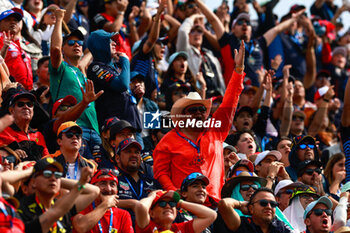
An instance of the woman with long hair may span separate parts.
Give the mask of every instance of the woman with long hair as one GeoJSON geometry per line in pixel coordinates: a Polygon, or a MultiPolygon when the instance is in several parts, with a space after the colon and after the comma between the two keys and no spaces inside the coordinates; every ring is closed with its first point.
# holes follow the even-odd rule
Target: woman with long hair
{"type": "Polygon", "coordinates": [[[338,153],[334,155],[333,155],[329,160],[324,171],[324,175],[326,179],[324,186],[325,191],[330,194],[334,199],[339,200],[340,193],[341,193],[340,189],[342,184],[345,179],[346,174],[345,165],[345,155],[342,153],[338,153]]]}

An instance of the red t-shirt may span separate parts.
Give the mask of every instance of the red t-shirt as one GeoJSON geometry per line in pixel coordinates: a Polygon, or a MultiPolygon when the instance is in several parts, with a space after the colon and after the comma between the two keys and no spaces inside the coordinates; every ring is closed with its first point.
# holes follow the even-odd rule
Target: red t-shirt
{"type": "MultiPolygon", "coordinates": [[[[125,210],[113,207],[114,208],[111,208],[113,212],[113,221],[112,228],[111,232],[126,233],[134,233],[134,230],[132,226],[132,222],[130,214],[125,210]]],[[[103,232],[109,232],[110,220],[111,212],[109,209],[100,220],[101,226],[103,230],[103,232]]],[[[93,207],[91,203],[87,208],[79,213],[85,215],[93,211],[93,207]]],[[[100,233],[98,222],[91,230],[86,232],[95,233],[100,233]]],[[[72,232],[76,232],[74,228],[72,232]]]]}
{"type": "MultiPolygon", "coordinates": [[[[9,69],[10,75],[14,77],[16,81],[22,84],[26,90],[32,90],[33,88],[33,77],[31,65],[31,59],[27,53],[21,48],[19,39],[18,41],[13,41],[11,42],[9,47],[5,58],[5,62],[9,69]]],[[[1,31],[0,36],[0,50],[3,46],[3,35],[1,31]]]]}
{"type": "Polygon", "coordinates": [[[24,233],[24,228],[25,230],[24,224],[20,219],[14,208],[9,204],[6,202],[4,198],[0,197],[0,232],[5,233],[24,233]]]}
{"type": "MultiPolygon", "coordinates": [[[[189,221],[180,223],[173,223],[170,230],[175,233],[194,233],[193,224],[193,220],[189,221]]],[[[166,230],[164,228],[158,225],[151,220],[148,226],[143,229],[140,229],[136,223],[136,233],[159,233],[166,230]]]]}

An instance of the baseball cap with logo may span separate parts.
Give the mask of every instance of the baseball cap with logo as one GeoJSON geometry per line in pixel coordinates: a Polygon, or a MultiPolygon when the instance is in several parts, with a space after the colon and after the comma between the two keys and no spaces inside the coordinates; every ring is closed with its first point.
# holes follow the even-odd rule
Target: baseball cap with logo
{"type": "Polygon", "coordinates": [[[132,138],[128,138],[119,143],[119,145],[116,151],[116,154],[120,154],[120,152],[124,150],[128,147],[132,145],[134,145],[140,150],[142,150],[142,146],[134,139],[132,138]]]}
{"type": "Polygon", "coordinates": [[[186,191],[188,186],[189,186],[195,182],[195,181],[199,180],[203,181],[207,186],[209,183],[209,179],[204,175],[198,172],[194,172],[187,176],[183,181],[181,187],[181,191],[186,191]]]}
{"type": "Polygon", "coordinates": [[[50,157],[45,158],[41,159],[35,163],[33,170],[33,174],[40,172],[44,170],[49,166],[53,166],[57,168],[59,172],[63,172],[63,168],[61,164],[52,158],[50,157]]]}
{"type": "Polygon", "coordinates": [[[52,112],[52,116],[54,116],[56,114],[57,110],[61,105],[66,104],[70,104],[72,106],[78,103],[77,102],[77,101],[75,97],[71,95],[67,95],[66,97],[59,99],[53,104],[52,112]]]}
{"type": "Polygon", "coordinates": [[[77,123],[73,121],[69,121],[62,123],[58,129],[57,134],[57,136],[61,134],[59,133],[64,133],[68,131],[73,128],[75,128],[80,132],[82,133],[83,132],[81,127],[79,127],[77,123]]]}
{"type": "Polygon", "coordinates": [[[2,12],[1,11],[0,17],[0,21],[10,16],[14,16],[18,21],[22,20],[23,16],[23,11],[21,9],[17,8],[11,8],[13,9],[6,10],[2,12]]]}

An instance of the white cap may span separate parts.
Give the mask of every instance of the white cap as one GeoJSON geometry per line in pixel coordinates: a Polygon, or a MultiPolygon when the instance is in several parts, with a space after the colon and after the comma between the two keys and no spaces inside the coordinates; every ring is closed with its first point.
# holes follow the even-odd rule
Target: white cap
{"type": "Polygon", "coordinates": [[[275,150],[270,151],[268,150],[263,152],[262,152],[258,154],[254,163],[256,165],[257,165],[268,155],[272,155],[276,157],[278,161],[282,158],[282,156],[280,152],[275,150]]]}
{"type": "Polygon", "coordinates": [[[294,183],[294,182],[288,179],[284,180],[283,180],[278,183],[275,188],[274,193],[276,196],[280,190],[294,183]]]}

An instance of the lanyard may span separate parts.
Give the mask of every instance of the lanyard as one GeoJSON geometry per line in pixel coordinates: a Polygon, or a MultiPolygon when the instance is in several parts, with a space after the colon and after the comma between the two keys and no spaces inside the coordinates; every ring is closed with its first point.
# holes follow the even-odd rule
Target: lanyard
{"type": "MultiPolygon", "coordinates": [[[[110,209],[109,209],[111,213],[110,217],[109,230],[108,232],[111,233],[112,231],[113,215],[113,211],[111,207],[110,209]]],[[[100,233],[103,233],[102,225],[101,224],[100,219],[98,222],[98,225],[100,233]]],[[[92,202],[93,209],[95,209],[95,202],[92,202]]]]}
{"type": "MultiPolygon", "coordinates": [[[[78,162],[78,158],[75,162],[74,169],[74,180],[78,179],[77,178],[78,166],[79,168],[78,162]]],[[[68,169],[67,170],[67,177],[68,179],[72,179],[70,176],[69,171],[68,173],[68,169]]],[[[68,168],[68,163],[67,162],[67,166],[68,168]]]]}
{"type": "Polygon", "coordinates": [[[81,26],[82,20],[81,14],[79,14],[76,12],[77,13],[73,14],[73,18],[75,19],[79,26],[81,26]],[[78,18],[77,16],[78,15],[78,18]]]}
{"type": "MultiPolygon", "coordinates": [[[[85,90],[85,89],[82,85],[79,79],[77,72],[73,69],[71,65],[70,65],[65,61],[64,61],[68,66],[74,74],[79,85],[79,86],[85,90]]],[[[86,81],[86,79],[84,75],[83,76],[84,81],[86,81]]]]}
{"type": "Polygon", "coordinates": [[[142,196],[143,192],[143,181],[144,180],[140,179],[140,184],[141,182],[140,187],[140,193],[138,196],[137,194],[130,182],[126,176],[125,177],[125,178],[131,189],[135,196],[136,196],[137,200],[140,200],[142,196]]]}
{"type": "MultiPolygon", "coordinates": [[[[181,135],[180,134],[178,131],[176,131],[177,135],[184,139],[185,140],[193,147],[197,150],[198,155],[200,155],[200,147],[194,143],[194,142],[189,139],[184,137],[181,135]]],[[[200,144],[200,139],[199,142],[200,144]]]]}
{"type": "Polygon", "coordinates": [[[246,50],[248,52],[248,56],[250,56],[254,50],[255,48],[254,42],[252,41],[248,42],[250,43],[245,43],[244,41],[246,50]],[[251,46],[248,46],[249,45],[251,46]]]}
{"type": "MultiPolygon", "coordinates": [[[[7,217],[9,215],[4,204],[1,202],[0,203],[0,208],[3,213],[4,213],[5,217],[7,217]]],[[[12,230],[13,224],[13,218],[15,215],[14,211],[10,206],[11,212],[11,219],[9,220],[10,222],[10,227],[12,230]]]]}
{"type": "Polygon", "coordinates": [[[152,60],[152,68],[154,72],[154,78],[157,90],[158,95],[160,95],[160,89],[158,81],[158,73],[157,69],[156,69],[154,64],[154,60],[152,60]]]}
{"type": "MultiPolygon", "coordinates": [[[[55,227],[58,227],[58,229],[64,229],[63,225],[58,221],[57,221],[53,224],[52,228],[50,228],[50,232],[52,231],[51,229],[55,229],[55,227]]],[[[40,202],[37,196],[35,196],[35,200],[39,207],[42,211],[43,214],[45,212],[45,208],[43,206],[40,202]]],[[[54,205],[54,202],[53,199],[51,205],[54,205]]],[[[58,232],[57,229],[56,232],[58,232]]]]}

